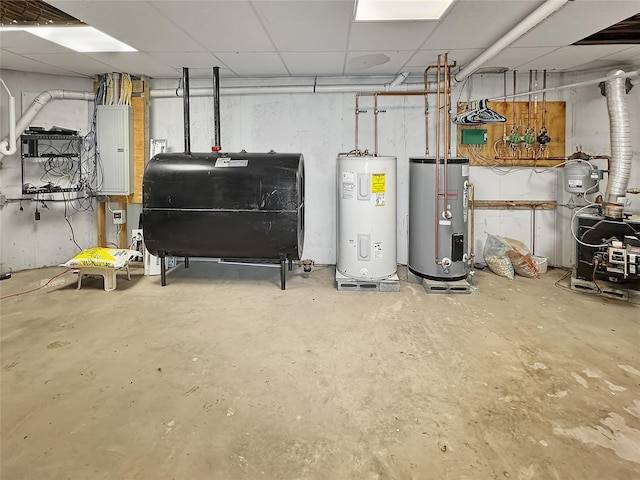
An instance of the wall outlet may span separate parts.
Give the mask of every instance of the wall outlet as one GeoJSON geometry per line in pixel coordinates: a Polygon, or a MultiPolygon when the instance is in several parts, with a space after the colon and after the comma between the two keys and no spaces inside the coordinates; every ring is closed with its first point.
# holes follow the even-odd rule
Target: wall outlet
{"type": "Polygon", "coordinates": [[[113,223],[117,225],[126,223],[126,214],[125,210],[113,210],[112,213],[113,219],[113,223]]]}

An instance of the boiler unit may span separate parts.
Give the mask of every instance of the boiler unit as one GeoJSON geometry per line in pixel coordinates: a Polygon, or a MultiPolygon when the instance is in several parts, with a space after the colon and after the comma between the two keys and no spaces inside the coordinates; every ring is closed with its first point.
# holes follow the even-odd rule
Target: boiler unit
{"type": "Polygon", "coordinates": [[[449,158],[445,167],[444,160],[424,157],[410,158],[409,217],[409,249],[408,268],[411,273],[422,279],[452,282],[465,279],[468,273],[467,236],[468,229],[469,173],[469,158],[449,158]],[[436,195],[436,180],[439,187],[436,195]]]}
{"type": "Polygon", "coordinates": [[[396,179],[396,157],[361,154],[341,154],[337,160],[337,179],[338,187],[337,210],[338,217],[337,228],[337,272],[352,279],[368,281],[381,280],[395,275],[397,268],[396,230],[397,206],[396,179]]]}
{"type": "Polygon", "coordinates": [[[619,283],[635,282],[640,281],[640,217],[636,216],[621,220],[605,218],[599,214],[578,214],[576,218],[576,278],[592,282],[599,279],[619,283]]]}
{"type": "Polygon", "coordinates": [[[166,285],[165,256],[185,257],[185,268],[190,257],[204,257],[255,260],[271,263],[279,262],[281,270],[281,289],[285,288],[285,264],[291,271],[293,261],[301,258],[304,233],[304,170],[302,154],[264,153],[220,153],[219,92],[218,67],[214,67],[215,144],[211,153],[191,153],[190,146],[188,69],[183,69],[185,134],[185,153],[160,153],[152,158],[145,169],[143,181],[143,232],[145,244],[150,253],[161,258],[161,285],[166,285]]]}
{"type": "Polygon", "coordinates": [[[595,282],[599,292],[596,280],[602,279],[614,282],[638,282],[640,278],[640,216],[627,213],[625,209],[633,155],[631,140],[631,127],[625,95],[627,94],[627,81],[619,76],[625,72],[618,70],[614,70],[608,73],[613,77],[603,83],[601,91],[606,97],[610,128],[611,157],[609,161],[607,189],[602,204],[593,204],[579,209],[572,219],[572,232],[576,241],[576,279],[595,282]],[[583,214],[583,210],[597,207],[597,212],[590,214],[583,214]]]}

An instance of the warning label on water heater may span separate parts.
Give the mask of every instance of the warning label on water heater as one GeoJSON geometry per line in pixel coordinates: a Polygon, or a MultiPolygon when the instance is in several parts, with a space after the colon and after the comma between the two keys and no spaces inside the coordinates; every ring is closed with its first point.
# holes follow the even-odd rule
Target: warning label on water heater
{"type": "Polygon", "coordinates": [[[386,190],[386,173],[372,173],[371,178],[372,193],[377,194],[384,194],[386,190]]]}
{"type": "Polygon", "coordinates": [[[342,172],[342,199],[353,199],[355,190],[354,173],[352,172],[342,172]]]}

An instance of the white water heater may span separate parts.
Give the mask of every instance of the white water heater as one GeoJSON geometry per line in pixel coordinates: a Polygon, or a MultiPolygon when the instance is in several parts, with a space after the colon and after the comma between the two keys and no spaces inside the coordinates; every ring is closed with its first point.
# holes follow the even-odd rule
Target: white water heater
{"type": "Polygon", "coordinates": [[[397,268],[397,247],[396,220],[397,216],[396,157],[384,156],[341,154],[337,160],[337,182],[338,186],[337,211],[338,215],[337,230],[337,256],[336,267],[339,273],[348,277],[363,280],[380,280],[395,275],[397,268]]]}

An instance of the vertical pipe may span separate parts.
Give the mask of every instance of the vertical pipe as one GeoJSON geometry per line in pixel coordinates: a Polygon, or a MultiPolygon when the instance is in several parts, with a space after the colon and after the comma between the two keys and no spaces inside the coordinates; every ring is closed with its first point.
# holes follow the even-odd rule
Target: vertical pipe
{"type": "Polygon", "coordinates": [[[220,96],[219,73],[219,67],[215,66],[213,69],[213,83],[214,105],[214,146],[212,147],[212,151],[221,151],[220,119],[220,96]]]}
{"type": "Polygon", "coordinates": [[[435,92],[429,91],[428,73],[430,69],[438,67],[434,64],[427,66],[424,72],[424,86],[425,108],[425,135],[426,145],[425,152],[426,156],[429,156],[430,149],[429,142],[429,108],[428,95],[435,92]]]}
{"type": "Polygon", "coordinates": [[[378,156],[378,93],[374,94],[374,156],[378,156]]]}
{"type": "MultiPolygon", "coordinates": [[[[543,92],[542,107],[542,128],[546,128],[546,91],[543,92]]],[[[547,80],[547,69],[543,70],[543,90],[546,90],[547,80]]]]}
{"type": "Polygon", "coordinates": [[[444,57],[444,63],[446,66],[445,75],[446,73],[445,87],[447,90],[447,107],[445,112],[446,116],[447,128],[447,152],[451,157],[451,68],[449,68],[449,54],[445,52],[444,57]]]}
{"type": "Polygon", "coordinates": [[[436,95],[437,99],[436,104],[436,144],[435,167],[435,199],[434,224],[435,240],[435,260],[436,264],[440,264],[439,259],[439,197],[439,179],[440,135],[440,111],[441,89],[441,55],[438,53],[437,62],[437,84],[436,95]]]}
{"type": "Polygon", "coordinates": [[[475,191],[474,184],[470,182],[469,187],[470,185],[471,213],[470,217],[471,225],[471,246],[470,248],[471,262],[470,266],[471,270],[474,270],[475,260],[475,191]]]}
{"type": "MultiPolygon", "coordinates": [[[[528,123],[527,127],[530,128],[531,126],[531,114],[532,98],[531,94],[529,94],[528,99],[528,123]]],[[[532,89],[532,79],[533,71],[529,69],[529,86],[528,88],[530,92],[532,89]]]]}
{"type": "Polygon", "coordinates": [[[532,205],[532,237],[531,241],[532,247],[531,251],[533,255],[535,255],[536,249],[536,207],[532,205]]]}
{"type": "Polygon", "coordinates": [[[183,99],[184,143],[184,149],[186,154],[191,154],[190,143],[190,117],[189,94],[189,70],[187,67],[183,67],[183,99]]]}
{"type": "Polygon", "coordinates": [[[444,139],[445,145],[443,159],[443,211],[446,217],[450,218],[450,213],[448,209],[448,157],[450,146],[449,136],[450,136],[449,130],[450,126],[449,115],[449,76],[448,53],[445,53],[443,58],[444,62],[444,99],[443,97],[444,106],[442,114],[442,118],[444,122],[444,139]]]}
{"type": "Polygon", "coordinates": [[[359,96],[357,93],[355,96],[355,149],[356,155],[358,152],[358,139],[359,131],[358,133],[359,127],[359,96]]]}

